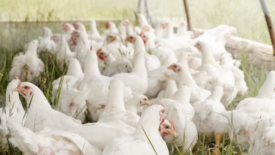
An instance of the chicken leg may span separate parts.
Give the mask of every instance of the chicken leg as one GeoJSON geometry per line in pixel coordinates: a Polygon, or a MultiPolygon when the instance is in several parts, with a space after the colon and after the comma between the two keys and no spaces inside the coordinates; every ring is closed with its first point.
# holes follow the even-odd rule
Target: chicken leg
{"type": "Polygon", "coordinates": [[[218,146],[220,145],[220,142],[222,138],[222,133],[216,133],[215,136],[215,145],[214,149],[212,153],[212,155],[219,155],[219,150],[218,146]]]}

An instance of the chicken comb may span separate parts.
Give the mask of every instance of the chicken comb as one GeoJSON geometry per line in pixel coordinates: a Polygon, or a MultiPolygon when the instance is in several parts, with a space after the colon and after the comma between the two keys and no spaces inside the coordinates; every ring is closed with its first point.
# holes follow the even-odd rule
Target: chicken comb
{"type": "Polygon", "coordinates": [[[102,48],[101,48],[97,50],[97,54],[98,53],[102,51],[102,48]]]}
{"type": "Polygon", "coordinates": [[[142,32],[139,34],[140,38],[143,34],[143,32],[142,32]]]}
{"type": "Polygon", "coordinates": [[[92,46],[90,46],[90,50],[94,49],[92,47],[92,46]]]}
{"type": "Polygon", "coordinates": [[[67,22],[65,22],[61,25],[64,26],[65,26],[66,23],[67,25],[67,22]]]}
{"type": "Polygon", "coordinates": [[[105,27],[108,28],[109,28],[109,21],[106,21],[105,23],[105,27]]]}
{"type": "Polygon", "coordinates": [[[78,21],[75,21],[71,24],[75,25],[78,21]]]}
{"type": "Polygon", "coordinates": [[[19,81],[17,87],[18,88],[20,88],[21,82],[22,81],[19,81]]]}
{"type": "Polygon", "coordinates": [[[160,105],[164,107],[165,108],[163,104],[160,102],[157,104],[160,105]]]}
{"type": "Polygon", "coordinates": [[[172,120],[168,120],[172,126],[175,131],[176,129],[174,123],[172,120]]]}

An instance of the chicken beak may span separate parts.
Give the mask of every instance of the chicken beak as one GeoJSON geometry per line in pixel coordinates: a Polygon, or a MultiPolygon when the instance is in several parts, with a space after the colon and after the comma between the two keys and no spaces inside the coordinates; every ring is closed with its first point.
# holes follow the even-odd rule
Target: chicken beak
{"type": "Polygon", "coordinates": [[[170,66],[166,69],[173,69],[172,66],[170,66]]]}
{"type": "Polygon", "coordinates": [[[128,40],[130,43],[130,39],[128,38],[125,39],[126,43],[128,40]]]}
{"type": "Polygon", "coordinates": [[[167,117],[167,114],[165,112],[164,114],[164,119],[168,118],[167,117]]]}
{"type": "Polygon", "coordinates": [[[20,89],[16,87],[17,88],[12,89],[14,90],[12,91],[21,92],[21,89],[20,89]]]}
{"type": "Polygon", "coordinates": [[[145,27],[143,27],[142,30],[142,32],[148,32],[148,29],[145,27]]]}
{"type": "Polygon", "coordinates": [[[96,53],[97,56],[99,56],[100,51],[98,50],[96,53]]]}
{"type": "Polygon", "coordinates": [[[171,131],[170,133],[173,137],[177,137],[176,131],[171,131]]]}
{"type": "Polygon", "coordinates": [[[116,40],[116,37],[112,37],[114,38],[110,41],[112,42],[116,40]]]}
{"type": "Polygon", "coordinates": [[[144,105],[148,105],[149,107],[150,103],[148,102],[141,104],[144,105]]]}

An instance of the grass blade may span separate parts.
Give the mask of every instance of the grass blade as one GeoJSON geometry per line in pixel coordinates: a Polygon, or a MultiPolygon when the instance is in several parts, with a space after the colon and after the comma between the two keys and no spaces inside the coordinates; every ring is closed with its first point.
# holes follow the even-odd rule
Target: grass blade
{"type": "Polygon", "coordinates": [[[156,154],[157,155],[158,155],[151,141],[148,136],[143,127],[142,128],[149,142],[153,149],[156,154]]]}

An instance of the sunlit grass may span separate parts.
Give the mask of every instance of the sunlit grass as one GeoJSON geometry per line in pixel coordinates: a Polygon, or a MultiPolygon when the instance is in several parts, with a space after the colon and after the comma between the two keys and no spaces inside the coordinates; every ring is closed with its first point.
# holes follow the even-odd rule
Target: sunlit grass
{"type": "MultiPolygon", "coordinates": [[[[137,0],[59,0],[12,0],[0,0],[0,20],[35,20],[69,20],[92,19],[114,19],[133,18],[133,12],[137,7],[137,0]]],[[[264,17],[261,9],[260,2],[256,0],[188,0],[192,25],[193,27],[206,29],[214,27],[221,24],[225,24],[233,26],[237,28],[240,37],[241,37],[260,42],[270,44],[270,41],[264,17]]],[[[148,0],[148,3],[151,14],[158,17],[181,18],[185,18],[183,6],[183,0],[148,0]]],[[[275,0],[266,0],[273,22],[275,22],[275,0]]],[[[142,4],[142,9],[144,8],[142,4]]]]}

